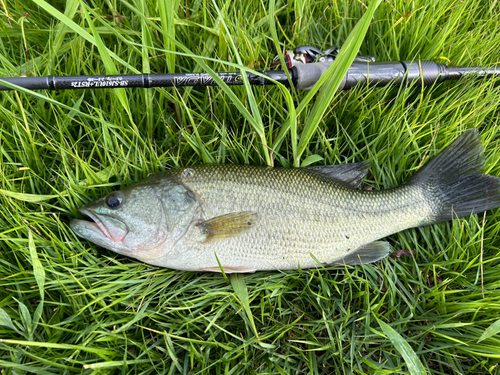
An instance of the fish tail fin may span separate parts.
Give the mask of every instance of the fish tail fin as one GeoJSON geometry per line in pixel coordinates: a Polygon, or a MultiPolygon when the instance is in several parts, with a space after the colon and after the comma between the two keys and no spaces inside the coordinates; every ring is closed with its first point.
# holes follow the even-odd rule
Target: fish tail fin
{"type": "Polygon", "coordinates": [[[432,201],[433,213],[428,219],[429,224],[437,223],[484,212],[500,206],[500,178],[482,173],[485,162],[484,152],[479,132],[476,128],[466,132],[433,159],[420,171],[411,178],[408,183],[421,185],[432,201]]]}

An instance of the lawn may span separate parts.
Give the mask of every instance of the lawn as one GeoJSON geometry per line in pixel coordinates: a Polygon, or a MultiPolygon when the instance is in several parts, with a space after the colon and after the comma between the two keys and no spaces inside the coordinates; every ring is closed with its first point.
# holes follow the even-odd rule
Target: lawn
{"type": "MultiPolygon", "coordinates": [[[[408,250],[370,265],[225,276],[213,273],[192,273],[154,267],[103,249],[74,235],[68,225],[81,205],[161,170],[209,163],[267,165],[284,168],[370,161],[373,165],[364,183],[367,188],[386,189],[400,185],[467,129],[479,127],[485,149],[486,172],[500,177],[500,86],[496,80],[464,79],[427,87],[358,88],[336,95],[326,86],[315,95],[275,86],[15,92],[0,92],[0,374],[178,374],[499,374],[500,354],[500,209],[442,224],[408,230],[389,237],[393,251],[408,250]]],[[[0,77],[222,71],[265,69],[278,52],[304,44],[323,48],[343,45],[373,1],[296,0],[288,2],[180,0],[28,1],[0,0],[0,77]]],[[[449,65],[500,65],[500,6],[496,0],[382,1],[371,18],[366,16],[360,23],[371,22],[360,45],[360,54],[375,56],[378,61],[432,60],[449,65]]]]}

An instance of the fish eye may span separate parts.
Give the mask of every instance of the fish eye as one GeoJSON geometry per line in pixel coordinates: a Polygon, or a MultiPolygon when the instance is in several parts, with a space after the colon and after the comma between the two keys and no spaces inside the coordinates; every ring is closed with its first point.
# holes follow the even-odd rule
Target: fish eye
{"type": "Polygon", "coordinates": [[[123,202],[124,199],[123,194],[120,193],[120,192],[116,192],[107,196],[105,200],[106,205],[110,208],[114,208],[113,209],[120,207],[123,202]]]}

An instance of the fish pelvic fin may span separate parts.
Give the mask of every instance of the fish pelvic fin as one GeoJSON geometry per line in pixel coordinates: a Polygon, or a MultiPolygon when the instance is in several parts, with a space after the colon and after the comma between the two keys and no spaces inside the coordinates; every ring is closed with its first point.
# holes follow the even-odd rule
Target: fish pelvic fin
{"type": "Polygon", "coordinates": [[[237,212],[235,213],[231,213],[219,216],[206,220],[199,221],[196,225],[200,228],[201,232],[206,235],[204,242],[207,242],[234,236],[247,231],[256,225],[257,219],[257,214],[253,212],[237,212]]]}
{"type": "Polygon", "coordinates": [[[484,152],[479,131],[475,128],[466,132],[428,163],[406,183],[419,185],[423,188],[425,193],[433,203],[433,214],[426,220],[426,224],[432,224],[480,213],[500,206],[500,178],[482,173],[485,162],[484,152]]]}
{"type": "Polygon", "coordinates": [[[388,242],[380,241],[375,241],[362,246],[350,252],[344,257],[326,265],[358,265],[372,263],[376,262],[381,259],[386,257],[389,253],[390,249],[390,246],[388,242]]]}

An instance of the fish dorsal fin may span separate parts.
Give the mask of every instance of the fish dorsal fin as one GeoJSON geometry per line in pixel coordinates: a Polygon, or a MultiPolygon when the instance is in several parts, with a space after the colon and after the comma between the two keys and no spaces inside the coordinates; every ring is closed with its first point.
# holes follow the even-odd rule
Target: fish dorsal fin
{"type": "Polygon", "coordinates": [[[366,175],[371,164],[368,160],[364,162],[322,166],[306,167],[305,169],[323,177],[325,177],[333,180],[337,183],[349,189],[355,189],[359,187],[363,179],[366,175]]]}
{"type": "Polygon", "coordinates": [[[387,256],[390,250],[390,246],[388,242],[379,241],[375,241],[362,246],[349,253],[345,257],[328,264],[345,265],[358,265],[372,263],[377,261],[387,256]]]}
{"type": "Polygon", "coordinates": [[[205,242],[212,241],[223,238],[231,237],[244,232],[252,228],[257,223],[257,214],[252,212],[236,212],[215,217],[208,220],[202,220],[196,224],[200,229],[202,233],[206,235],[205,242]]]}

